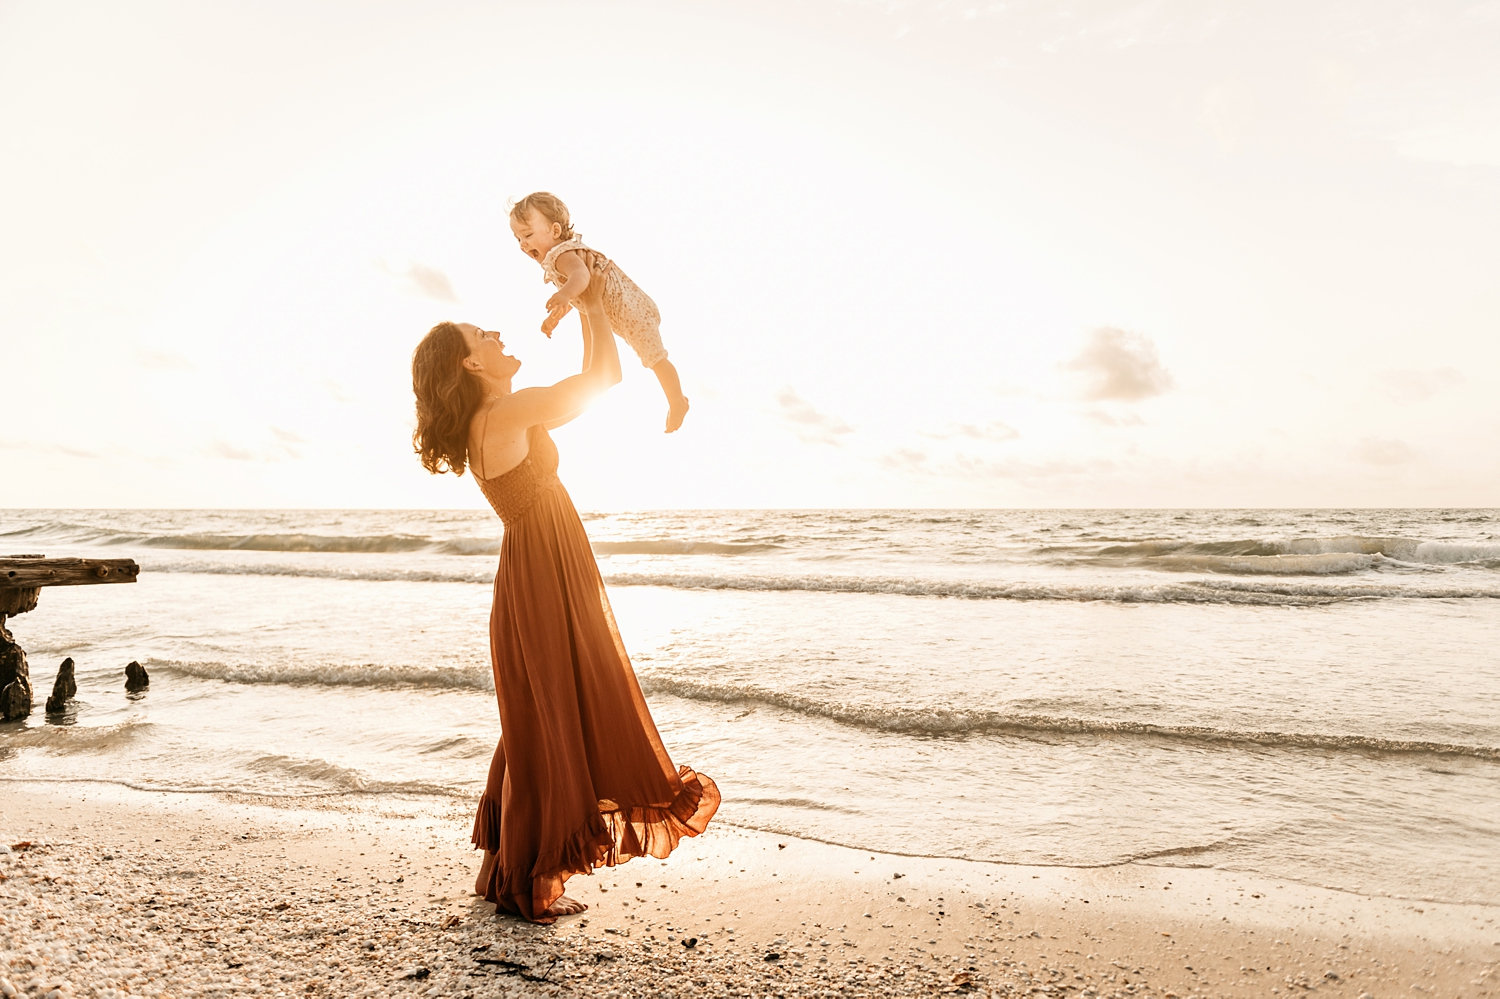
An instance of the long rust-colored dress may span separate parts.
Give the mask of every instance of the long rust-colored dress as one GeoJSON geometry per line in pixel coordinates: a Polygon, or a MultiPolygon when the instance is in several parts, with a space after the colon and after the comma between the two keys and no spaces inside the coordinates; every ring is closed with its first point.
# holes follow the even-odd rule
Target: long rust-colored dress
{"type": "Polygon", "coordinates": [[[491,479],[475,478],[504,525],[491,620],[491,652],[502,729],[471,838],[487,854],[476,889],[500,909],[536,922],[552,922],[546,911],[563,893],[568,876],[642,856],[667,857],[683,837],[701,834],[720,805],[715,782],[685,766],[675,769],[663,746],[620,638],[583,524],[556,474],[559,453],[544,427],[528,430],[529,454],[519,465],[491,479]]]}

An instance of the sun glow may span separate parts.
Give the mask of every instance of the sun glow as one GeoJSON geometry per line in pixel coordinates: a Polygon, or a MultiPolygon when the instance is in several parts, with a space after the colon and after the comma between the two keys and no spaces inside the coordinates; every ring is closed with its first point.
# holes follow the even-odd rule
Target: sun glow
{"type": "MultiPolygon", "coordinates": [[[[1386,109],[1413,84],[1398,68],[1330,36],[1301,90],[1211,25],[1186,42],[1146,15],[1129,42],[1107,43],[1116,20],[1062,31],[1044,13],[987,14],[957,25],[939,4],[912,4],[904,29],[876,5],[767,6],[739,12],[668,3],[585,9],[563,69],[504,39],[545,36],[552,12],[457,7],[442,16],[324,2],[295,33],[277,16],[153,3],[79,27],[45,4],[8,4],[0,37],[0,176],[14,192],[0,264],[9,399],[32,419],[0,451],[32,471],[0,483],[0,503],[15,505],[477,506],[469,483],[425,478],[410,453],[409,351],[435,321],[465,319],[504,331],[532,384],[564,376],[580,356],[575,324],[548,341],[537,330],[549,291],[506,227],[506,201],[537,188],[562,194],[587,242],[609,254],[661,304],[664,339],[694,407],[682,432],[663,435],[660,390],[626,351],[626,382],[561,436],[565,474],[583,506],[676,506],[1460,504],[1492,500],[1500,459],[1462,447],[1452,430],[1497,439],[1494,247],[1474,239],[1500,206],[1480,115],[1421,130],[1435,110],[1407,101],[1409,121],[1360,126],[1355,109],[1386,109]],[[1164,374],[1145,393],[1097,393],[1096,385],[1134,385],[1122,371],[1149,354],[1164,374]],[[1110,329],[1135,346],[1111,360],[1089,346],[1110,329]],[[454,59],[474,39],[496,39],[502,58],[454,59]],[[67,38],[74,57],[56,66],[44,41],[67,38]]],[[[1496,72],[1468,60],[1470,25],[1457,15],[1442,24],[1455,94],[1496,72]]]]}

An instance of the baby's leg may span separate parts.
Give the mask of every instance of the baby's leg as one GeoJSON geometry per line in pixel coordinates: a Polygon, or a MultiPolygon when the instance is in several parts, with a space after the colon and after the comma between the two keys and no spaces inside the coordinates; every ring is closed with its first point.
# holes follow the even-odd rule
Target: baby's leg
{"type": "Polygon", "coordinates": [[[670,433],[680,428],[689,409],[689,402],[682,390],[677,370],[670,360],[664,358],[651,367],[660,384],[669,404],[669,410],[664,431],[670,433]]]}
{"type": "Polygon", "coordinates": [[[683,394],[677,370],[669,360],[659,332],[659,315],[653,303],[642,292],[637,310],[620,309],[610,316],[614,330],[633,350],[643,365],[654,372],[670,405],[664,429],[668,434],[681,427],[689,408],[688,398],[683,394]]]}

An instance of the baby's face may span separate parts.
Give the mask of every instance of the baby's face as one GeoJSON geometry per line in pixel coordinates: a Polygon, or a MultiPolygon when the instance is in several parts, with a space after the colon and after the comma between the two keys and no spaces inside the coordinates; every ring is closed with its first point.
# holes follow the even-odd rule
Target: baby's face
{"type": "Polygon", "coordinates": [[[524,220],[511,219],[510,225],[522,252],[540,262],[549,251],[561,241],[561,224],[550,222],[536,210],[532,209],[524,220]]]}

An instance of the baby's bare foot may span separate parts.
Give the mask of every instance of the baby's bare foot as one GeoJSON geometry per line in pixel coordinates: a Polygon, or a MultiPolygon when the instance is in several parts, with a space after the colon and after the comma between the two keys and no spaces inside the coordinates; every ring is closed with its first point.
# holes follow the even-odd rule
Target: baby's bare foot
{"type": "Polygon", "coordinates": [[[669,409],[664,432],[671,433],[680,428],[689,409],[689,402],[686,396],[680,396],[669,403],[669,409]]]}
{"type": "Polygon", "coordinates": [[[550,916],[560,916],[577,914],[588,910],[588,906],[583,903],[564,895],[552,904],[543,915],[550,916]]]}

